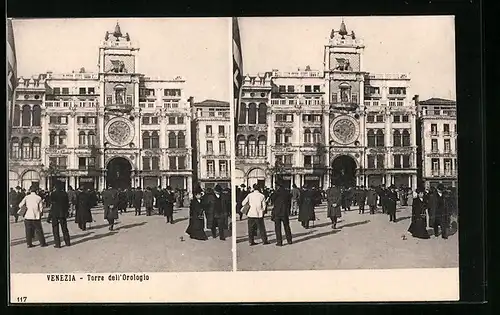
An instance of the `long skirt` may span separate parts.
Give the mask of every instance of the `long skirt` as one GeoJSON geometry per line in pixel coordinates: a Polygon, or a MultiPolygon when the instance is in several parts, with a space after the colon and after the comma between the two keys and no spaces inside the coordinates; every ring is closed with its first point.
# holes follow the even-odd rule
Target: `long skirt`
{"type": "Polygon", "coordinates": [[[425,217],[421,217],[413,220],[413,221],[407,231],[411,233],[413,237],[424,239],[429,239],[430,237],[427,231],[426,226],[426,219],[425,217]]]}
{"type": "Polygon", "coordinates": [[[196,217],[189,219],[189,224],[187,228],[186,233],[190,235],[190,238],[198,240],[207,240],[208,238],[204,231],[204,220],[202,217],[201,219],[196,217]]]}

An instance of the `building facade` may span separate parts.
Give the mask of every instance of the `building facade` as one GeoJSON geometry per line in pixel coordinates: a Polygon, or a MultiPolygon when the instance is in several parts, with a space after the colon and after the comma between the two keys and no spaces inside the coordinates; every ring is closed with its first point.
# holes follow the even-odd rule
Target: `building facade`
{"type": "Polygon", "coordinates": [[[312,70],[308,67],[290,72],[273,71],[256,77],[246,76],[242,90],[237,138],[237,153],[236,168],[238,183],[251,184],[255,182],[271,186],[277,177],[287,184],[305,185],[326,188],[332,183],[345,186],[362,185],[366,186],[391,185],[416,188],[417,182],[416,125],[416,107],[410,92],[410,77],[405,74],[372,74],[364,70],[363,57],[364,48],[363,41],[357,38],[354,32],[348,33],[343,21],[338,31],[332,30],[330,38],[324,49],[324,69],[319,71],[312,70]]]}
{"type": "Polygon", "coordinates": [[[230,187],[231,181],[231,134],[230,103],[214,100],[205,100],[205,101],[193,104],[192,124],[193,146],[193,166],[195,170],[195,182],[199,183],[202,188],[212,188],[217,184],[223,187],[230,187]]]}
{"type": "Polygon", "coordinates": [[[86,186],[101,190],[110,185],[116,187],[152,187],[156,186],[191,189],[193,173],[191,139],[191,109],[183,94],[184,80],[180,77],[168,80],[149,78],[137,71],[137,55],[139,48],[131,41],[128,33],[123,34],[118,23],[113,32],[106,32],[105,39],[100,45],[98,71],[94,73],[86,72],[83,68],[76,72],[65,74],[46,73],[37,79],[20,79],[16,92],[15,114],[22,118],[14,120],[10,151],[10,186],[14,185],[17,177],[17,183],[27,187],[34,183],[43,188],[50,188],[56,180],[72,187],[86,186]],[[31,142],[30,153],[22,151],[22,141],[31,142]]]}
{"type": "Polygon", "coordinates": [[[432,98],[425,101],[419,102],[419,119],[420,131],[419,138],[421,150],[421,160],[422,166],[421,179],[426,188],[442,184],[448,187],[456,187],[458,182],[457,147],[456,108],[456,101],[437,98],[432,98]]]}

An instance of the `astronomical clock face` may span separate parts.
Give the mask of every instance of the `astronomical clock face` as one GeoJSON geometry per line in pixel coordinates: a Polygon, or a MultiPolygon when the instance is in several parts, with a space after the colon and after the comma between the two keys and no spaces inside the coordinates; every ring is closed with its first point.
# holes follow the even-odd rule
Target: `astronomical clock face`
{"type": "Polygon", "coordinates": [[[109,121],[105,129],[105,133],[107,141],[112,145],[121,147],[129,144],[132,140],[134,136],[134,129],[132,123],[128,120],[124,118],[118,117],[120,118],[115,118],[109,121]]]}
{"type": "Polygon", "coordinates": [[[359,134],[359,125],[357,121],[353,118],[349,116],[340,116],[334,120],[331,124],[330,128],[330,132],[331,136],[335,142],[346,145],[354,142],[358,138],[359,134]]]}

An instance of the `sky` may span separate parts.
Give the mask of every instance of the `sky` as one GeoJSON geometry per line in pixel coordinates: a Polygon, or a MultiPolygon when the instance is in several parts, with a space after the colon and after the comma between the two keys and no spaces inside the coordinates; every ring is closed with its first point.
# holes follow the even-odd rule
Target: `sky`
{"type": "Polygon", "coordinates": [[[226,18],[193,18],[143,19],[113,18],[111,19],[51,19],[13,20],[16,51],[18,76],[29,77],[50,71],[57,73],[70,73],[83,67],[90,72],[97,72],[98,48],[107,31],[113,31],[117,21],[123,34],[128,32],[132,42],[136,42],[140,49],[137,59],[137,71],[151,77],[173,78],[181,75],[185,80],[185,97],[194,96],[196,102],[210,99],[230,101],[232,90],[231,69],[232,65],[230,39],[231,20],[226,18]]]}
{"type": "MultiPolygon", "coordinates": [[[[344,21],[348,32],[355,31],[356,37],[364,40],[364,71],[376,73],[408,73],[411,78],[410,86],[413,94],[419,94],[421,101],[433,97],[456,100],[455,59],[455,36],[453,16],[426,16],[386,17],[345,17],[344,21]]],[[[342,17],[285,17],[259,18],[239,18],[243,64],[243,71],[246,75],[278,69],[284,71],[292,71],[309,65],[314,70],[323,70],[324,46],[328,41],[332,28],[339,31],[342,17]]]]}

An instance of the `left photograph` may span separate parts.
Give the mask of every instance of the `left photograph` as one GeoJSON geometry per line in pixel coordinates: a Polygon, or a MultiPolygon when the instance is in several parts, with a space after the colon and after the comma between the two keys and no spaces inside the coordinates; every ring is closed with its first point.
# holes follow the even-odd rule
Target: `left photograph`
{"type": "Polygon", "coordinates": [[[122,272],[175,272],[232,271],[231,192],[231,116],[230,112],[231,86],[231,46],[227,44],[232,20],[221,18],[114,19],[8,19],[9,185],[10,273],[122,272]]]}

